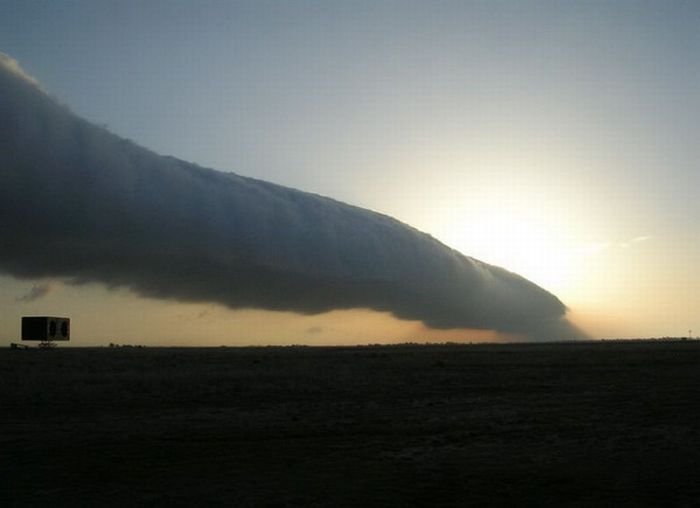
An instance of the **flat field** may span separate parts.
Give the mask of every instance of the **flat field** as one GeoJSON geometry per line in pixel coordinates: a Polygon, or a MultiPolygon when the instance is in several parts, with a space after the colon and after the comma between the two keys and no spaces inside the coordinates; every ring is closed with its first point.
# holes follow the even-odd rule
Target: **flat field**
{"type": "Polygon", "coordinates": [[[699,341],[448,346],[405,346],[334,348],[116,348],[36,350],[0,350],[0,506],[11,506],[349,506],[700,506],[700,345],[699,341]]]}

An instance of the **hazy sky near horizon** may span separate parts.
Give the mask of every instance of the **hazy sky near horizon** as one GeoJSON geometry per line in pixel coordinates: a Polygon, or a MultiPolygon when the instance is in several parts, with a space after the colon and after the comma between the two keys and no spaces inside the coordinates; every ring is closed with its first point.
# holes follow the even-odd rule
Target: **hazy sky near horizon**
{"type": "MultiPolygon", "coordinates": [[[[14,58],[50,93],[81,116],[156,152],[327,196],[396,217],[465,254],[519,273],[557,295],[570,309],[571,319],[594,337],[685,335],[690,328],[700,332],[700,268],[699,188],[700,76],[700,4],[691,1],[327,2],[137,2],[71,1],[30,3],[0,0],[0,50],[14,58]]],[[[74,334],[87,344],[108,340],[190,344],[200,339],[220,343],[341,343],[490,337],[489,333],[431,332],[413,322],[400,323],[385,315],[354,310],[309,317],[147,300],[121,290],[65,285],[58,281],[20,281],[3,276],[0,280],[0,341],[15,340],[21,315],[67,313],[75,319],[74,334]]]]}

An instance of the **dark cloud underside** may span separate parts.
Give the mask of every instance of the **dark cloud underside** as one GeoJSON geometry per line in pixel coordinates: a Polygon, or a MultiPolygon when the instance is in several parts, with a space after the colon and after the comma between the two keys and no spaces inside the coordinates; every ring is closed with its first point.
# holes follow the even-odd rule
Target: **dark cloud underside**
{"type": "Polygon", "coordinates": [[[233,308],[256,308],[312,314],[336,309],[365,308],[391,312],[399,318],[418,320],[433,328],[483,328],[526,334],[534,338],[570,337],[578,333],[564,320],[565,308],[557,298],[518,275],[465,256],[426,235],[390,217],[315,195],[228,173],[213,171],[170,157],[161,156],[79,118],[50,98],[8,58],[0,55],[0,270],[19,277],[62,277],[74,283],[95,281],[114,286],[126,286],[145,296],[186,301],[218,302],[233,308]]]}

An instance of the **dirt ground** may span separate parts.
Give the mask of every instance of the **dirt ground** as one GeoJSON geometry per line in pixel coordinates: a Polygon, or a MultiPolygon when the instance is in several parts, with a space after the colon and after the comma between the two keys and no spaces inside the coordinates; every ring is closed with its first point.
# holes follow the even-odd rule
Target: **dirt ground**
{"type": "Polygon", "coordinates": [[[0,349],[0,506],[325,506],[700,506],[700,342],[665,342],[447,346],[401,346],[338,348],[116,348],[37,350],[0,349]]]}

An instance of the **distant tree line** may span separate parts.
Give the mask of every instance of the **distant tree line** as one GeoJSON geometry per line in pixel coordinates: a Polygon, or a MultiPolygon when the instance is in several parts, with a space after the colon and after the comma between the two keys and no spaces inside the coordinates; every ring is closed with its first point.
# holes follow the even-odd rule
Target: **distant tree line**
{"type": "Polygon", "coordinates": [[[110,348],[144,348],[147,346],[143,345],[139,345],[123,344],[114,343],[110,342],[109,345],[110,348]]]}

